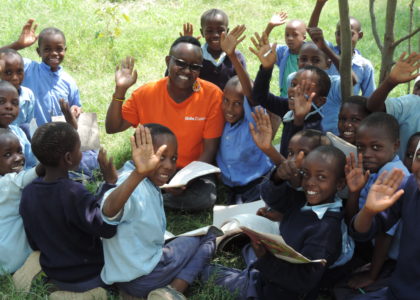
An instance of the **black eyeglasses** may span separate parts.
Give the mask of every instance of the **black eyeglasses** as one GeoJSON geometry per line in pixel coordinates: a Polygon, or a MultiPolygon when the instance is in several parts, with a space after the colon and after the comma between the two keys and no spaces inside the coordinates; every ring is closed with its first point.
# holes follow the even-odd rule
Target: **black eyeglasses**
{"type": "Polygon", "coordinates": [[[176,66],[182,69],[186,69],[188,67],[192,72],[196,72],[196,73],[200,72],[203,67],[202,65],[196,64],[189,64],[183,60],[181,59],[179,59],[173,56],[169,56],[174,60],[176,66]]]}

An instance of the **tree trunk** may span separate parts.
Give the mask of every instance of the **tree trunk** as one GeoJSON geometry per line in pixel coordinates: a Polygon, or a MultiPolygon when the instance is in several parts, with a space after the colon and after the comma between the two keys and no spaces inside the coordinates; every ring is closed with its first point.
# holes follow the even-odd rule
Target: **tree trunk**
{"type": "Polygon", "coordinates": [[[381,68],[380,71],[379,84],[383,81],[390,71],[394,63],[393,58],[395,48],[394,43],[394,32],[395,16],[396,10],[397,0],[387,0],[386,17],[386,25],[384,37],[384,42],[382,52],[381,68]]]}
{"type": "Polygon", "coordinates": [[[351,74],[352,68],[352,58],[351,35],[350,25],[349,18],[349,13],[348,0],[339,0],[340,22],[341,51],[340,67],[341,85],[341,98],[343,102],[347,100],[352,94],[353,90],[352,78],[351,74]]]}

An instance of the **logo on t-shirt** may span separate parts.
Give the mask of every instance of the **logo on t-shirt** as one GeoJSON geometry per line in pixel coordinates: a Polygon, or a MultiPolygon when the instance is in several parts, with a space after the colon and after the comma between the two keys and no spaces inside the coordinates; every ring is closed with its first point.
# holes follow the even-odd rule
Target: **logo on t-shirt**
{"type": "Polygon", "coordinates": [[[195,116],[197,117],[189,116],[185,116],[185,120],[198,121],[203,121],[207,118],[205,117],[201,117],[195,116]]]}

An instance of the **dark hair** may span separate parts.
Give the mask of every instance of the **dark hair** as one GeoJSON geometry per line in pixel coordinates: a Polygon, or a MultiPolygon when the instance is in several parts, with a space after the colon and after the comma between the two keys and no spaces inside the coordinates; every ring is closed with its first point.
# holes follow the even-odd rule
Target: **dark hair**
{"type": "Polygon", "coordinates": [[[205,11],[201,16],[200,22],[202,30],[203,28],[204,30],[205,22],[208,20],[214,18],[218,15],[221,15],[224,19],[226,21],[226,25],[227,27],[229,22],[227,14],[223,11],[219,9],[212,9],[205,11]]]}
{"type": "Polygon", "coordinates": [[[13,49],[9,48],[5,48],[0,50],[0,59],[5,56],[11,56],[15,55],[19,57],[23,64],[23,59],[19,52],[13,49]]]}
{"type": "Polygon", "coordinates": [[[195,38],[191,36],[182,36],[178,38],[177,38],[172,44],[170,48],[170,53],[171,55],[172,51],[178,44],[183,43],[191,44],[196,46],[200,48],[200,52],[201,50],[201,45],[199,41],[195,38]]]}
{"type": "Polygon", "coordinates": [[[156,123],[148,123],[143,125],[145,126],[143,127],[149,128],[152,138],[153,142],[155,141],[155,137],[161,135],[171,135],[175,137],[176,137],[174,133],[167,127],[163,125],[156,123]]]}
{"type": "Polygon", "coordinates": [[[328,95],[331,85],[331,81],[327,73],[321,69],[315,66],[309,65],[307,65],[297,71],[296,75],[307,70],[311,71],[317,74],[318,78],[317,87],[319,90],[319,95],[316,96],[325,97],[328,95]]]}
{"type": "Polygon", "coordinates": [[[16,139],[18,139],[18,138],[10,129],[4,128],[0,128],[0,138],[4,136],[10,136],[16,139]]]}
{"type": "Polygon", "coordinates": [[[407,149],[408,147],[412,141],[413,140],[417,137],[419,137],[420,139],[420,132],[417,132],[413,134],[413,136],[412,134],[408,140],[407,145],[407,149]]]}
{"type": "Polygon", "coordinates": [[[366,115],[369,115],[371,113],[367,108],[367,98],[362,96],[354,95],[355,96],[350,96],[346,101],[342,103],[340,110],[340,111],[342,110],[344,105],[348,103],[353,104],[354,104],[360,107],[366,115]]]}
{"type": "Polygon", "coordinates": [[[397,119],[391,115],[384,112],[374,112],[361,121],[359,127],[359,131],[363,126],[365,127],[382,128],[383,132],[387,134],[391,141],[396,142],[399,140],[399,125],[397,119]]]}
{"type": "Polygon", "coordinates": [[[333,166],[336,166],[337,170],[337,175],[340,179],[345,177],[345,171],[346,157],[344,153],[339,149],[331,145],[323,145],[316,148],[309,153],[307,157],[316,153],[319,153],[325,157],[325,156],[329,157],[333,157],[335,161],[333,166]]]}
{"type": "MultiPolygon", "coordinates": [[[[351,16],[349,18],[349,23],[351,23],[351,21],[355,21],[353,22],[357,23],[358,28],[358,32],[361,32],[362,30],[362,26],[361,22],[356,18],[351,16]]],[[[338,21],[336,26],[340,26],[340,21],[338,21]]]]}
{"type": "Polygon", "coordinates": [[[44,38],[49,35],[57,35],[55,34],[61,35],[64,41],[64,44],[66,44],[66,39],[64,34],[60,29],[53,27],[49,27],[44,29],[40,32],[38,39],[38,47],[40,47],[44,38]]]}
{"type": "Polygon", "coordinates": [[[32,151],[36,157],[43,165],[48,166],[57,167],[65,153],[73,151],[80,140],[77,132],[70,124],[63,122],[50,122],[38,127],[33,136],[31,143],[32,151]]]}
{"type": "Polygon", "coordinates": [[[331,142],[327,136],[322,132],[318,130],[312,129],[304,129],[294,134],[297,136],[299,136],[309,138],[313,141],[314,145],[314,149],[315,148],[322,145],[329,145],[332,143],[331,142]]]}
{"type": "Polygon", "coordinates": [[[8,81],[4,80],[0,80],[0,90],[3,89],[12,89],[16,91],[18,94],[18,91],[16,87],[8,81]]]}

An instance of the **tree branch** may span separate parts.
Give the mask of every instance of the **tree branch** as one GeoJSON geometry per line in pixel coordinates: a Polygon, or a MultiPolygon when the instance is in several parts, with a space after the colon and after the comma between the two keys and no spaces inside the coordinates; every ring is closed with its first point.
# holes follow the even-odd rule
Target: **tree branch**
{"type": "Polygon", "coordinates": [[[396,47],[402,42],[408,39],[413,36],[419,32],[420,32],[420,27],[418,27],[418,28],[409,34],[398,40],[393,43],[392,46],[395,48],[396,47]]]}
{"type": "Polygon", "coordinates": [[[373,34],[375,41],[380,51],[382,52],[383,48],[383,46],[379,37],[376,24],[376,16],[374,10],[374,4],[375,0],[369,0],[369,10],[371,21],[372,34],[373,34]]]}

